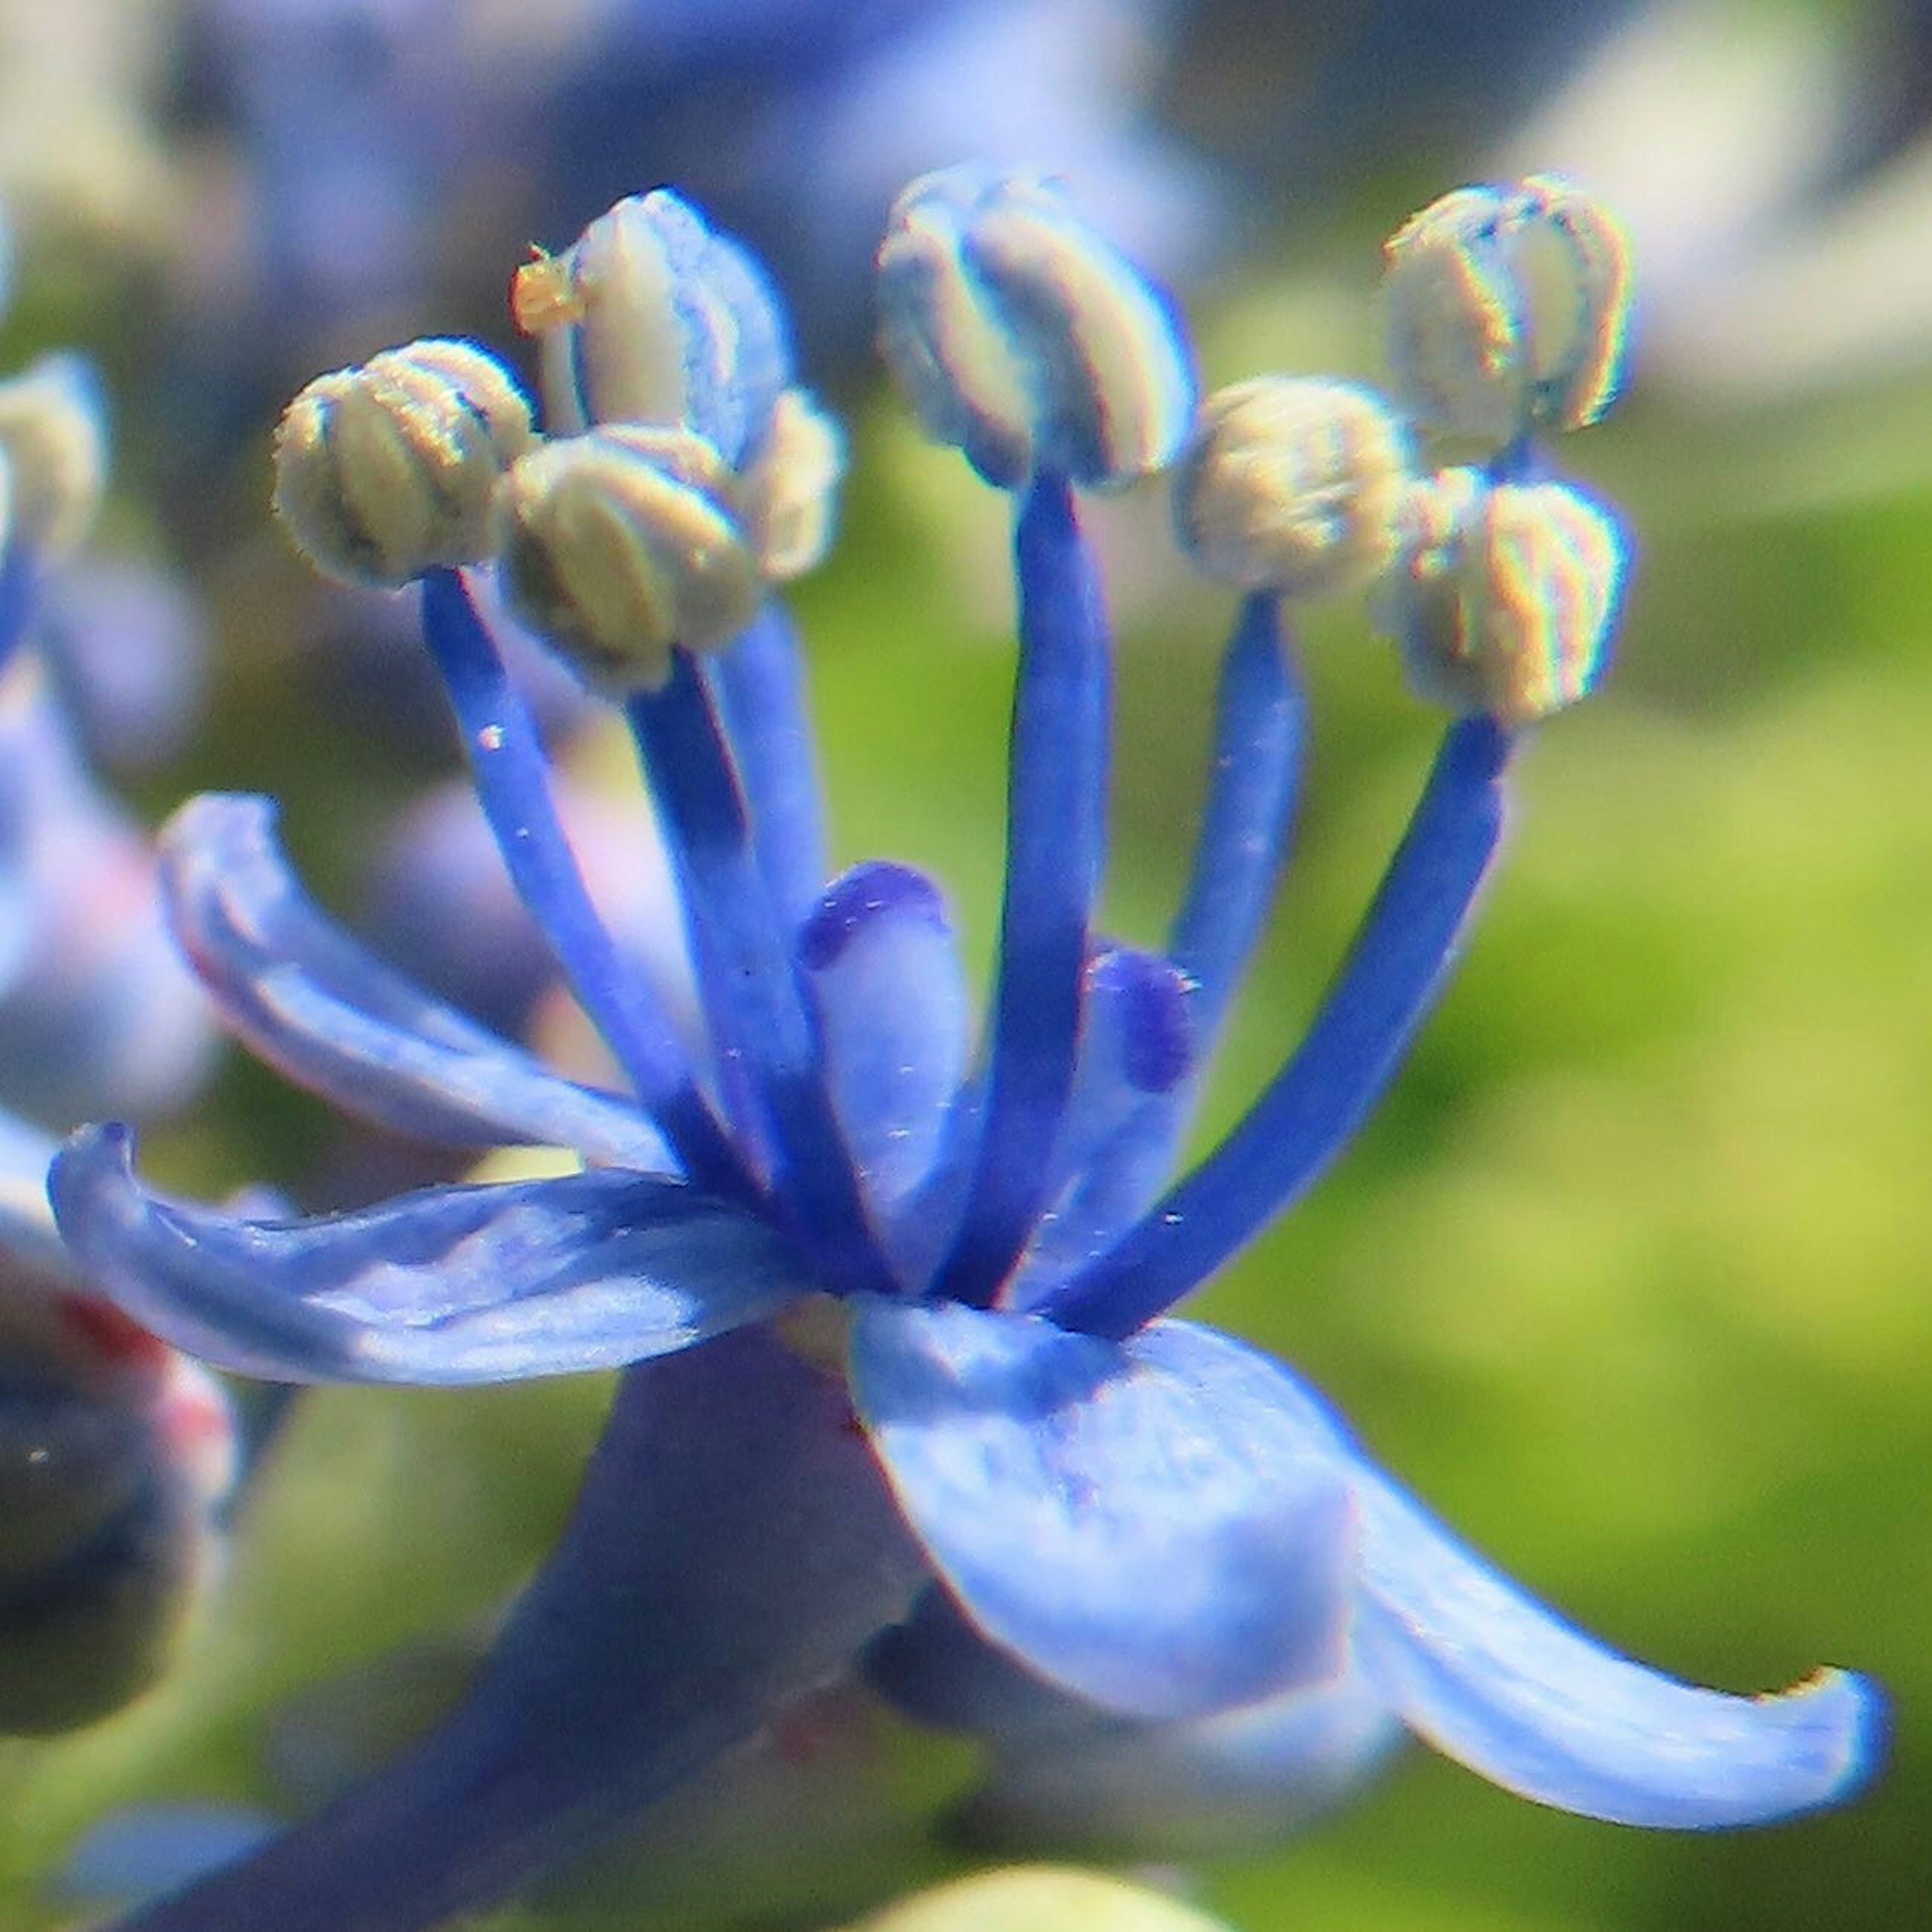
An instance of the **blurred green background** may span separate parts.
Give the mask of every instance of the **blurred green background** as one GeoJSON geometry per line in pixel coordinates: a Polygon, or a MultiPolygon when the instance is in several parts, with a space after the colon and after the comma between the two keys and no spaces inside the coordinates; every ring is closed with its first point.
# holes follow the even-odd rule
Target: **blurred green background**
{"type": "MultiPolygon", "coordinates": [[[[1932,1875],[1932,1658],[1923,1634],[1932,1594],[1932,374],[1888,374],[1807,400],[1772,394],[1702,410],[1682,388],[1646,388],[1559,459],[1621,507],[1636,546],[1616,671],[1599,697],[1542,730],[1522,764],[1511,846],[1460,976],[1387,1104],[1318,1193],[1214,1286],[1197,1312],[1287,1356],[1330,1393],[1380,1456],[1474,1543],[1590,1630],[1684,1676],[1739,1690],[1782,1687],[1824,1662],[1870,1672],[1893,1696],[1892,1763],[1873,1792],[1837,1816],[1729,1837],[1625,1832],[1533,1808],[1415,1748],[1354,1808],[1274,1852],[1204,1868],[1200,1896],[1250,1932],[1622,1932],[1628,1928],[1890,1928],[1924,1922],[1932,1875]]],[[[542,1553],[594,1431],[603,1388],[590,1382],[469,1394],[322,1393],[282,1443],[238,1545],[228,1590],[168,1687],[117,1720],[58,1744],[0,1746],[0,1898],[16,1894],[110,1804],[131,1796],[262,1796],[261,1715],[316,1676],[487,1611],[542,1553]]],[[[1003,506],[914,440],[887,401],[860,390],[844,534],[833,562],[800,590],[840,862],[885,852],[944,880],[982,970],[996,907],[1007,639],[1003,506]]],[[[1304,638],[1316,724],[1296,856],[1215,1082],[1201,1138],[1233,1117],[1296,1036],[1405,819],[1437,730],[1353,606],[1317,613],[1304,638]]],[[[297,574],[266,524],[265,463],[235,487],[238,539],[211,581],[224,632],[216,726],[187,770],[147,786],[148,808],[210,782],[280,793],[289,843],[338,904],[399,774],[365,719],[297,709],[284,616],[297,574]]],[[[1117,558],[1123,630],[1110,926],[1154,942],[1177,888],[1194,820],[1224,599],[1148,558],[1158,506],[1130,504],[1097,520],[1117,558]]],[[[1405,158],[1194,304],[1211,381],[1270,368],[1372,374],[1376,241],[1444,179],[1405,158]]],[[[310,1172],[333,1131],[326,1112],[238,1060],[202,1124],[154,1141],[160,1172],[207,1190],[310,1172]]],[[[35,302],[31,263],[10,346],[76,337],[116,353],[79,279],[35,302]]],[[[123,530],[141,524],[140,424],[131,426],[123,530]]]]}

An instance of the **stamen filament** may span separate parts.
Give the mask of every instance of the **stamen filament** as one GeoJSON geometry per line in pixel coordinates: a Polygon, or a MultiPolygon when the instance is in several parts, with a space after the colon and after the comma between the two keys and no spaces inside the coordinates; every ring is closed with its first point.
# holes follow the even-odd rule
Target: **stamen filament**
{"type": "Polygon", "coordinates": [[[1186,1002],[1191,1064],[1186,1078],[1171,1090],[1147,1096],[1128,1118],[1096,1148],[1035,1248],[1015,1305],[1031,1306],[1076,1267],[1104,1252],[1148,1205],[1162,1183],[1227,1007],[1262,927],[1288,847],[1302,766],[1306,705],[1276,595],[1263,591],[1246,598],[1224,654],[1217,698],[1208,790],[1186,890],[1168,933],[1168,956],[1193,983],[1186,1002]]]}
{"type": "Polygon", "coordinates": [[[750,818],[712,697],[690,652],[674,650],[670,676],[661,689],[639,691],[626,701],[626,710],[679,878],[707,1023],[719,1064],[740,1070],[771,1138],[773,1196],[799,1222],[796,1232],[828,1268],[828,1280],[875,1292],[893,1292],[896,1285],[866,1218],[857,1180],[832,1104],[788,931],[782,928],[754,847],[750,818]]]}
{"type": "Polygon", "coordinates": [[[1006,886],[987,1071],[987,1101],[958,1234],[932,1286],[935,1294],[980,1307],[990,1305],[1046,1205],[1052,1176],[1048,1160],[1071,1091],[1080,1027],[1090,915],[1105,852],[1110,670],[1107,626],[1099,584],[1078,529],[1068,482],[1042,472],[1028,486],[1016,532],[1020,650],[1012,710],[1006,886]]]}
{"type": "Polygon", "coordinates": [[[1190,1015],[1198,1064],[1204,1058],[1264,920],[1286,858],[1300,776],[1306,706],[1294,666],[1292,640],[1282,635],[1278,596],[1261,592],[1245,599],[1224,659],[1217,698],[1210,782],[1186,893],[1170,932],[1168,954],[1195,982],[1190,1015]]]}
{"type": "Polygon", "coordinates": [[[1502,779],[1513,739],[1486,715],[1460,719],[1447,732],[1410,825],[1363,920],[1348,957],[1298,1050],[1222,1145],[1172,1190],[1108,1251],[1045,1299],[1041,1310],[1064,1327],[1117,1339],[1133,1332],[1199,1285],[1302,1194],[1349,1139],[1384,1090],[1441,986],[1500,839],[1505,813],[1502,779]]]}
{"type": "Polygon", "coordinates": [[[754,1197],[757,1186],[704,1099],[672,1026],[650,986],[625,965],[590,897],[550,793],[545,756],[535,723],[508,678],[495,640],[476,610],[461,572],[439,568],[422,580],[424,635],[442,676],[486,818],[512,880],[586,1012],[626,1072],[642,1105],[658,1124],[694,1184],[738,1199],[754,1197]]]}
{"type": "Polygon", "coordinates": [[[784,606],[772,599],[728,649],[710,659],[707,666],[749,807],[754,848],[782,927],[789,932],[801,925],[818,901],[827,878],[820,796],[799,646],[784,606]]]}

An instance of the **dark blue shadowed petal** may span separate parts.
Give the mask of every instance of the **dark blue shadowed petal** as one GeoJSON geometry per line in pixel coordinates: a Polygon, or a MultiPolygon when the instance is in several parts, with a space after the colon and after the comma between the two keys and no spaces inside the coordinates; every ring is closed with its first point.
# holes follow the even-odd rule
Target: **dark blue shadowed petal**
{"type": "Polygon", "coordinates": [[[800,932],[798,955],[814,1004],[832,1100],[862,1185],[874,1208],[890,1207],[922,1180],[932,1168],[964,1064],[969,1016],[968,992],[941,895],[929,880],[913,868],[884,861],[855,866],[827,888],[800,932]]]}
{"type": "Polygon", "coordinates": [[[765,1225],[668,1178],[606,1168],[536,1183],[430,1189],[367,1210],[294,1222],[254,1221],[162,1201],[142,1190],[132,1174],[132,1134],[112,1125],[77,1132],[55,1160],[49,1189],[63,1236],[104,1291],[143,1325],[220,1367],[278,1381],[464,1384],[605,1368],[674,1352],[770,1315],[795,1298],[803,1285],[788,1250],[765,1225]]]}
{"type": "Polygon", "coordinates": [[[559,1144],[622,1166],[664,1170],[676,1165],[662,1138],[631,1103],[568,1082],[385,968],[319,912],[291,874],[273,838],[274,806],[262,798],[206,794],[181,808],[163,834],[163,883],[175,929],[197,974],[231,1025],[256,1052],[297,1081],[361,1115],[403,1132],[457,1145],[559,1144]]]}
{"type": "Polygon", "coordinates": [[[1274,1697],[1204,1718],[1155,1721],[1114,1717],[1054,1688],[986,1642],[942,1590],[925,1592],[908,1617],[868,1646],[862,1664],[865,1683],[900,1712],[926,1726],[964,1732],[989,1743],[991,1760],[984,1781],[950,1815],[950,1831],[976,1846],[1006,1852],[1181,1858],[1270,1844],[1347,1796],[1378,1766],[1406,1731],[1351,1658],[1335,1676],[1274,1697]]]}
{"type": "Polygon", "coordinates": [[[1010,1854],[1036,1852],[1168,1859],[1270,1847],[1355,1792],[1406,1736],[1400,1722],[1358,1668],[1283,1695],[1204,1718],[1157,1724],[1106,1719],[1089,1712],[1052,1733],[998,1745],[987,1778],[952,1814],[952,1828],[970,1843],[1010,1854]]]}
{"type": "Polygon", "coordinates": [[[1070,1334],[1034,1317],[857,1298],[850,1344],[854,1397],[900,1502],[944,1580],[984,1635],[1061,1686],[1113,1712],[1148,1717],[1198,1714],[1252,1700],[1328,1674],[1340,1663],[1344,1575],[1353,1550],[1347,1472],[1319,1415],[1264,1358],[1208,1331],[1166,1323],[1124,1344],[1070,1334]]]}
{"type": "Polygon", "coordinates": [[[1781,1696],[1739,1696],[1693,1687],[1640,1665],[1591,1640],[1502,1577],[1388,1481],[1366,1472],[1360,1486],[1362,1583],[1354,1640],[1363,1670],[1406,1723],[1439,1749],[1507,1789],[1546,1804],[1613,1822],[1656,1828],[1717,1828],[1764,1822],[1844,1799],[1876,1768],[1884,1722],[1880,1694],[1866,1680],[1828,1670],[1781,1696]]]}

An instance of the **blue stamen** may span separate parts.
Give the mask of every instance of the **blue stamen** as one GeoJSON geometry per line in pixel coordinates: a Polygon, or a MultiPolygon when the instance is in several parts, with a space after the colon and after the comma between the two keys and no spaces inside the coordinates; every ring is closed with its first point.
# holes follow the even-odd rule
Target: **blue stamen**
{"type": "Polygon", "coordinates": [[[754,848],[745,800],[710,692],[690,653],[677,649],[664,688],[633,694],[625,707],[679,878],[706,1018],[718,1062],[740,1068],[771,1138],[774,1196],[798,1223],[796,1232],[826,1265],[829,1281],[877,1292],[892,1292],[895,1282],[867,1221],[856,1178],[826,1085],[821,1060],[787,933],[782,930],[754,848]]]}
{"type": "Polygon", "coordinates": [[[1282,634],[1279,598],[1264,592],[1246,598],[1225,656],[1218,694],[1210,786],[1186,895],[1169,933],[1168,955],[1196,983],[1191,1010],[1198,1066],[1204,1058],[1264,921],[1286,858],[1299,784],[1306,706],[1293,662],[1292,641],[1282,634]]]}
{"type": "Polygon", "coordinates": [[[1502,779],[1513,740],[1491,718],[1480,715],[1459,720],[1447,733],[1413,818],[1363,922],[1348,956],[1298,1049],[1223,1144],[1150,1210],[1114,1247],[1046,1298],[1042,1310],[1063,1326],[1114,1338],[1130,1334],[1197,1286],[1306,1190],[1352,1136],[1388,1083],[1443,980],[1498,842],[1504,817],[1502,779]]]}
{"type": "Polygon", "coordinates": [[[725,651],[710,660],[707,668],[746,796],[757,860],[783,927],[792,930],[808,916],[827,876],[820,797],[800,647],[783,605],[773,599],[725,651]]]}
{"type": "Polygon", "coordinates": [[[1053,1145],[1071,1090],[1081,1019],[1090,911],[1104,854],[1109,670],[1107,626],[1100,589],[1080,533],[1065,478],[1041,474],[1024,496],[1016,532],[1020,649],[1012,715],[1006,878],[984,1109],[974,1168],[955,1244],[932,1286],[936,1294],[978,1306],[988,1306],[1034,1228],[1051,1186],[1051,1165],[1041,1154],[1053,1145]]]}
{"type": "Polygon", "coordinates": [[[1173,1164],[1174,1150],[1229,1000],[1261,932],[1288,850],[1300,777],[1306,708],[1289,640],[1282,634],[1279,597],[1262,592],[1246,598],[1224,655],[1217,700],[1208,796],[1186,893],[1169,932],[1168,956],[1193,984],[1187,1003],[1190,1063],[1185,1080],[1148,1097],[1091,1148],[1030,1256],[1019,1306],[1035,1306],[1074,1270],[1106,1252],[1154,1198],[1173,1164]]]}
{"type": "Polygon", "coordinates": [[[699,1186],[736,1198],[754,1195],[756,1186],[698,1087],[674,1029],[650,986],[622,962],[587,892],[550,792],[544,753],[534,722],[508,679],[495,641],[476,611],[460,572],[437,568],[422,580],[424,638],[443,678],[484,813],[514,887],[556,958],[581,1005],[625,1070],[639,1098],[677,1152],[688,1178],[699,1186]]]}

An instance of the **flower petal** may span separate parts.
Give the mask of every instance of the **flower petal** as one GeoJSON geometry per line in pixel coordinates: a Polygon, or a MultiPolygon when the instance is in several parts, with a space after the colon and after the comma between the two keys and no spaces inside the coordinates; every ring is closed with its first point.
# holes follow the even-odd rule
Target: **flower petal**
{"type": "Polygon", "coordinates": [[[1443,1751],[1510,1791],[1563,1809],[1615,1822],[1660,1828],[1711,1828],[1762,1822],[1843,1799],[1874,1768],[1883,1722],[1876,1688],[1856,1676],[1827,1670],[1783,1696],[1749,1698],[1699,1688],[1652,1671],[1597,1643],[1503,1578],[1388,1481],[1366,1472],[1360,1486],[1363,1586],[1354,1640],[1364,1672],[1409,1725],[1443,1751]]]}
{"type": "Polygon", "coordinates": [[[1270,1847],[1353,1793],[1384,1761],[1404,1733],[1400,1721],[1358,1669],[1348,1668],[1336,1676],[1258,1702],[1202,1718],[1159,1723],[1105,1719],[1091,1714],[1054,1733],[998,1744],[987,1779],[952,1813],[952,1825],[970,1843],[1009,1854],[1047,1852],[1165,1861],[1270,1847]]]}
{"type": "Polygon", "coordinates": [[[926,1176],[937,1156],[949,1107],[958,1087],[965,1055],[970,1003],[943,899],[929,879],[908,867],[874,860],[850,869],[826,888],[800,931],[797,949],[816,1012],[835,1108],[862,1184],[874,1208],[890,1208],[926,1176]]]}
{"type": "Polygon", "coordinates": [[[1207,1330],[1162,1322],[1121,1344],[1070,1334],[1040,1318],[968,1308],[855,1299],[850,1359],[856,1400],[900,1502],[944,1580],[985,1636],[1058,1684],[1113,1712],[1150,1717],[1198,1714],[1251,1700],[1326,1674],[1340,1663],[1345,1573],[1353,1553],[1347,1466],[1320,1411],[1264,1358],[1207,1330]]]}
{"type": "Polygon", "coordinates": [[[114,1125],[82,1130],[56,1157],[49,1187],[63,1236],[106,1291],[136,1318],[182,1347],[236,1372],[285,1381],[465,1384],[609,1367],[674,1351],[774,1312],[800,1292],[802,1277],[782,1239],[764,1224],[666,1177],[609,1168],[537,1182],[429,1189],[370,1209],[299,1222],[256,1222],[160,1200],[142,1190],[131,1173],[132,1134],[114,1125]]]}
{"type": "Polygon", "coordinates": [[[619,1166],[662,1170],[674,1166],[660,1136],[628,1102],[567,1082],[389,970],[321,914],[296,882],[272,837],[273,806],[260,797],[206,794],[178,811],[164,832],[164,882],[178,938],[230,1024],[256,1051],[293,1078],[366,1118],[406,1132],[457,1145],[560,1144],[619,1166]]]}

